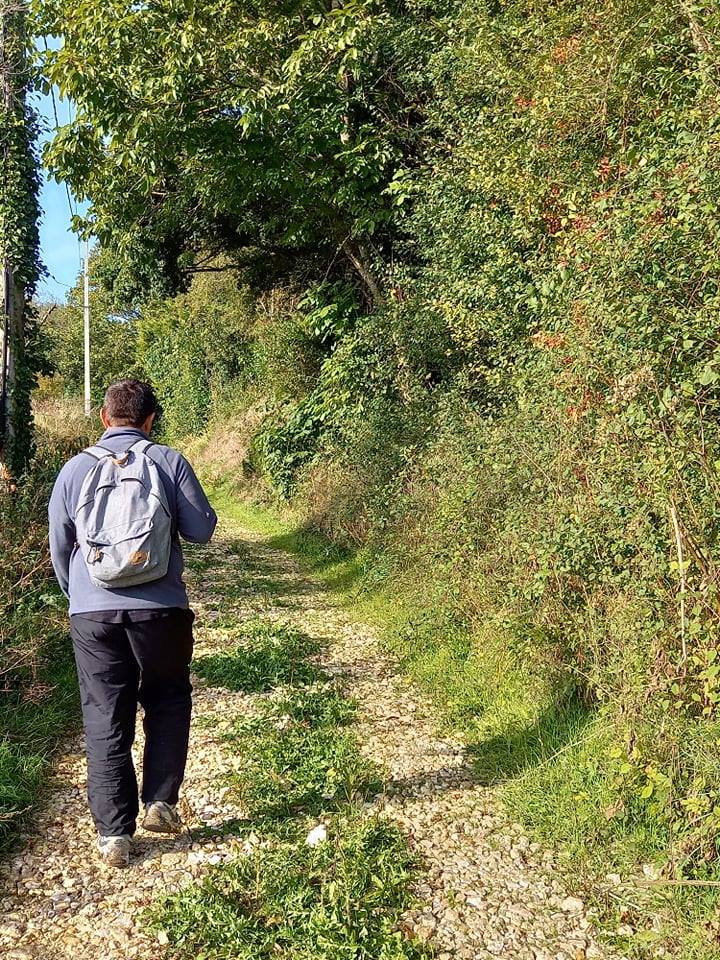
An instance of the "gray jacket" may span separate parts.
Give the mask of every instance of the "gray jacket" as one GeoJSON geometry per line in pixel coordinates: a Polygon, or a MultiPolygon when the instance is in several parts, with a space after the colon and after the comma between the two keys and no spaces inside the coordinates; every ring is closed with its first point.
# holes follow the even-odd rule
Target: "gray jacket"
{"type": "MultiPolygon", "coordinates": [[[[168,573],[162,579],[132,587],[110,589],[94,586],[91,582],[86,564],[76,547],[74,517],[83,480],[86,474],[97,462],[88,455],[81,452],[64,465],[57,478],[49,504],[50,549],[54,571],[61,588],[70,601],[70,614],[115,610],[146,610],[188,606],[188,597],[182,577],[184,566],[181,546],[177,535],[173,540],[168,573]]],[[[218,519],[191,467],[182,455],[169,447],[158,444],[151,447],[147,454],[157,465],[167,496],[176,531],[184,540],[195,543],[207,543],[211,538],[218,519]]],[[[141,430],[129,427],[115,427],[105,431],[98,443],[116,453],[122,453],[138,440],[147,437],[141,430]]]]}

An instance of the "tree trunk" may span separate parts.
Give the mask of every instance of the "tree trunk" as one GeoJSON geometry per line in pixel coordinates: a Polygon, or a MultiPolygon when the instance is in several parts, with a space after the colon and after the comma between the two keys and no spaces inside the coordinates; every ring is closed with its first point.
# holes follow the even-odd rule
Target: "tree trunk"
{"type": "Polygon", "coordinates": [[[5,272],[8,287],[6,295],[8,342],[5,352],[7,365],[6,374],[5,416],[2,451],[16,449],[19,429],[18,416],[21,412],[18,408],[17,397],[18,381],[24,358],[24,325],[25,303],[23,287],[18,283],[14,270],[10,267],[5,272]]]}
{"type": "Polygon", "coordinates": [[[27,330],[27,301],[32,295],[38,275],[38,212],[37,199],[38,185],[34,117],[26,102],[30,73],[27,51],[26,6],[24,0],[0,0],[0,137],[2,169],[0,173],[0,266],[3,278],[0,323],[0,384],[3,388],[0,397],[0,478],[18,476],[26,467],[32,452],[32,422],[30,396],[35,374],[26,350],[27,330]]]}
{"type": "Polygon", "coordinates": [[[342,248],[348,259],[359,275],[365,288],[371,306],[377,304],[382,298],[382,291],[373,271],[371,257],[363,244],[350,238],[343,241],[342,248]]]}

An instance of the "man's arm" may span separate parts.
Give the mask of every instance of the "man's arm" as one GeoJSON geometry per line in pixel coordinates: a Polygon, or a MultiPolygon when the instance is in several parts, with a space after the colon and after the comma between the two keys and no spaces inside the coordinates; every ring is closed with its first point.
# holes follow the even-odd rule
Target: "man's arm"
{"type": "Polygon", "coordinates": [[[204,491],[191,466],[184,458],[180,456],[176,474],[178,515],[178,532],[186,540],[193,543],[206,543],[210,541],[217,523],[217,516],[210,504],[204,491]]]}
{"type": "Polygon", "coordinates": [[[63,469],[60,473],[55,483],[48,507],[49,525],[49,539],[52,564],[58,582],[64,594],[68,597],[70,559],[75,545],[75,525],[67,510],[65,482],[65,470],[63,469]]]}

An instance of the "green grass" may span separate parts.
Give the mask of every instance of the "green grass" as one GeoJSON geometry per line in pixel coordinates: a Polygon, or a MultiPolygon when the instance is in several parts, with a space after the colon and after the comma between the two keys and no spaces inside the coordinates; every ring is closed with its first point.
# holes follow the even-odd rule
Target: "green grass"
{"type": "Polygon", "coordinates": [[[266,820],[282,820],[302,814],[317,817],[358,801],[369,799],[382,788],[382,779],[376,766],[360,755],[354,735],[345,728],[354,714],[352,706],[334,691],[297,690],[289,697],[264,703],[259,716],[242,722],[225,738],[235,745],[242,765],[234,774],[232,780],[251,817],[266,820]]]}
{"type": "Polygon", "coordinates": [[[316,690],[308,689],[275,701],[265,709],[276,718],[281,718],[294,724],[299,727],[309,730],[344,727],[353,722],[356,716],[357,706],[355,702],[342,695],[328,683],[324,689],[316,690]]]}
{"type": "Polygon", "coordinates": [[[264,692],[280,685],[310,683],[320,678],[320,670],[305,659],[319,650],[317,642],[294,629],[259,620],[247,621],[239,625],[234,620],[228,620],[231,631],[242,640],[236,647],[227,653],[209,655],[195,659],[193,666],[195,672],[213,685],[250,693],[264,692]]]}
{"type": "Polygon", "coordinates": [[[78,723],[79,711],[76,677],[70,640],[65,633],[58,631],[48,639],[35,682],[29,686],[23,685],[14,691],[0,693],[0,811],[0,855],[6,854],[14,848],[18,832],[42,791],[53,752],[69,727],[78,723]]]}
{"type": "Polygon", "coordinates": [[[353,735],[346,729],[355,716],[355,705],[342,696],[318,667],[304,658],[318,651],[317,643],[295,629],[261,620],[247,622],[237,629],[243,634],[243,643],[227,653],[200,658],[194,666],[197,673],[213,684],[248,693],[265,693],[280,687],[288,693],[259,703],[259,716],[239,721],[223,739],[235,747],[241,764],[232,775],[232,782],[253,819],[282,820],[301,814],[319,815],[378,792],[382,782],[377,769],[360,755],[353,735]]]}
{"type": "MultiPolygon", "coordinates": [[[[60,465],[84,443],[72,436],[72,429],[60,436],[40,428],[37,434],[37,453],[30,471],[22,477],[15,495],[0,494],[0,704],[0,855],[5,856],[14,847],[20,830],[33,806],[44,796],[52,755],[70,728],[79,725],[80,714],[71,642],[68,636],[65,599],[53,580],[47,548],[47,501],[60,465]]],[[[66,427],[68,418],[57,417],[66,427]]]]}
{"type": "Polygon", "coordinates": [[[293,554],[300,559],[304,569],[320,579],[323,584],[341,599],[355,596],[366,572],[361,554],[350,550],[345,550],[332,543],[323,535],[295,524],[283,522],[273,510],[250,504],[236,497],[232,484],[212,485],[212,503],[221,514],[266,537],[269,547],[293,554]]]}
{"type": "Polygon", "coordinates": [[[313,847],[305,842],[310,823],[299,823],[292,837],[257,849],[254,853],[213,871],[205,880],[159,902],[152,915],[151,927],[166,934],[173,956],[187,960],[357,960],[422,960],[430,955],[419,943],[407,939],[395,926],[408,900],[408,887],[414,869],[405,839],[396,827],[375,817],[361,817],[352,809],[327,820],[327,841],[313,847]]]}

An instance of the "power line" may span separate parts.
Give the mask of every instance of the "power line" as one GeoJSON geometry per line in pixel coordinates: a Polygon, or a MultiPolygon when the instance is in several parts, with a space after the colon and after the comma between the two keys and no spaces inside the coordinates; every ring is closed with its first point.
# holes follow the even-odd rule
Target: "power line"
{"type": "Polygon", "coordinates": [[[63,281],[61,281],[53,274],[49,270],[45,269],[45,273],[47,277],[48,277],[56,283],[68,289],[73,289],[76,284],[69,284],[63,281]]]}

